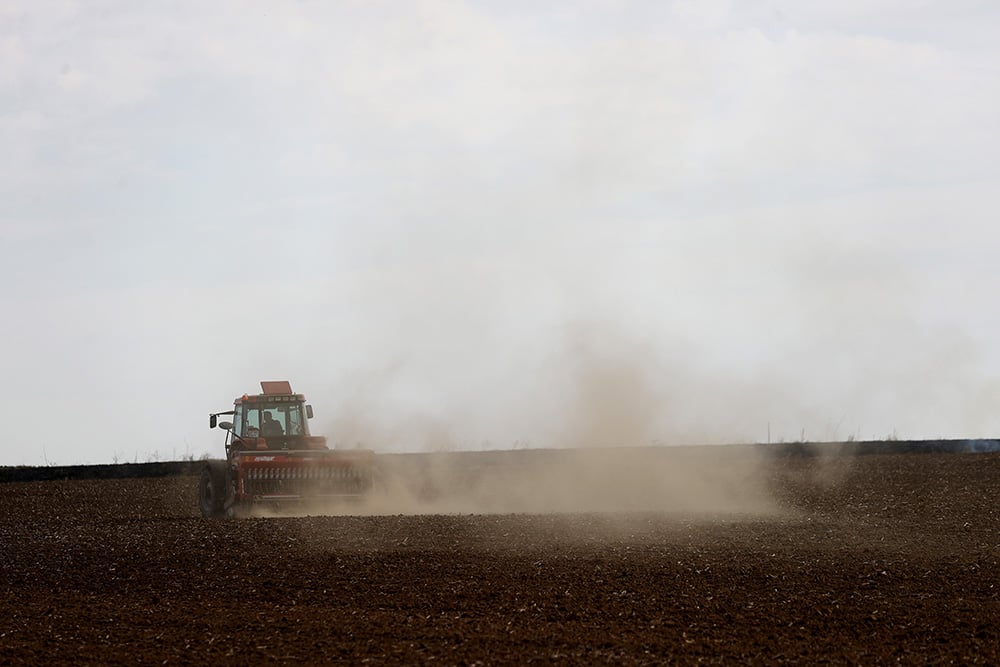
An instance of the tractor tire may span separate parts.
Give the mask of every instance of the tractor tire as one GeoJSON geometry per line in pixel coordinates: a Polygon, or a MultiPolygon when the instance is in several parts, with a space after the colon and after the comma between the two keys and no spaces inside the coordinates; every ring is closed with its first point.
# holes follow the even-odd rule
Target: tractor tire
{"type": "Polygon", "coordinates": [[[219,518],[225,515],[224,505],[227,491],[225,462],[218,462],[212,461],[203,469],[199,483],[199,508],[203,517],[210,518],[219,518]]]}

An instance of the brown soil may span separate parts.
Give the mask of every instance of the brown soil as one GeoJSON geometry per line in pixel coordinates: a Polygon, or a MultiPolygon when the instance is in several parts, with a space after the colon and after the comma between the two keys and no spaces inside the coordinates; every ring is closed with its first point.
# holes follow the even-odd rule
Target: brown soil
{"type": "Polygon", "coordinates": [[[769,514],[689,515],[636,513],[282,517],[213,521],[196,516],[196,477],[0,483],[0,663],[326,662],[425,663],[776,663],[1000,663],[1000,508],[1000,453],[862,456],[846,461],[789,458],[765,463],[762,471],[781,511],[769,514]]]}

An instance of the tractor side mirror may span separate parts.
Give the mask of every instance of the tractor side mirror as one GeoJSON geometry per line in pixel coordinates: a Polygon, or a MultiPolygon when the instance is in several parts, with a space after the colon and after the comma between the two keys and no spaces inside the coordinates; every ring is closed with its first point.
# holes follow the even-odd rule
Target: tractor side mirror
{"type": "Polygon", "coordinates": [[[210,414],[210,428],[212,429],[216,428],[217,424],[217,415],[212,414],[211,416],[210,414]]]}
{"type": "Polygon", "coordinates": [[[227,431],[229,431],[233,429],[233,423],[224,421],[219,423],[218,426],[223,429],[227,431]]]}
{"type": "Polygon", "coordinates": [[[312,419],[313,417],[313,409],[311,405],[307,404],[305,407],[306,411],[306,415],[308,419],[312,419]]]}

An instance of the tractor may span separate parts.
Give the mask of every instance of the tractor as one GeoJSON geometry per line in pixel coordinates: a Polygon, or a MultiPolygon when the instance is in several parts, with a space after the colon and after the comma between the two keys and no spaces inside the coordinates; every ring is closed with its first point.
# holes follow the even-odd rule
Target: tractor
{"type": "Polygon", "coordinates": [[[373,485],[374,453],[368,449],[338,450],[328,448],[325,437],[310,435],[308,420],[313,417],[313,406],[306,404],[304,395],[293,393],[288,381],[261,381],[261,394],[245,394],[235,399],[233,410],[209,414],[211,428],[220,428],[226,432],[225,448],[226,460],[208,460],[199,479],[199,508],[204,517],[245,516],[255,507],[283,508],[357,498],[365,495],[373,485]],[[220,416],[231,416],[233,421],[219,421],[220,416]]]}

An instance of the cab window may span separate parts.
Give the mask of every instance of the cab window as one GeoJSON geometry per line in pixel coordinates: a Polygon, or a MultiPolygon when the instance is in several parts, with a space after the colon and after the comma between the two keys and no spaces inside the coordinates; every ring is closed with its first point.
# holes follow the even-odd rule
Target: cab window
{"type": "Polygon", "coordinates": [[[246,437],[255,438],[259,436],[260,422],[260,410],[256,407],[247,407],[245,411],[245,427],[244,436],[246,437]]]}

